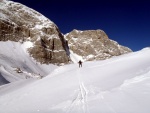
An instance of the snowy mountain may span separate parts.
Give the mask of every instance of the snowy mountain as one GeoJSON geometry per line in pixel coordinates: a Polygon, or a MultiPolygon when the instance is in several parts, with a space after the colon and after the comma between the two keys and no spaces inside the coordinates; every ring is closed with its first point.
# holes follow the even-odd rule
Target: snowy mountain
{"type": "Polygon", "coordinates": [[[87,60],[103,60],[111,57],[120,55],[125,54],[129,52],[132,52],[132,50],[126,47],[119,45],[117,42],[110,39],[108,37],[104,31],[100,30],[88,30],[82,31],[78,30],[74,30],[69,33],[66,34],[65,37],[68,41],[68,45],[72,53],[76,54],[82,57],[82,59],[86,61],[87,60]]]}
{"type": "Polygon", "coordinates": [[[113,56],[120,55],[131,51],[123,48],[121,46],[113,43],[109,40],[104,32],[100,31],[83,31],[83,33],[75,31],[71,32],[64,36],[59,30],[57,26],[53,22],[36,11],[21,4],[16,2],[6,0],[2,0],[0,3],[0,76],[0,86],[7,83],[29,78],[40,78],[45,76],[52,72],[57,66],[51,64],[69,64],[70,60],[76,63],[79,59],[83,61],[86,60],[94,60],[105,59],[113,56]],[[78,32],[77,35],[78,38],[81,38],[81,40],[75,40],[74,39],[76,32],[78,32]],[[69,45],[81,45],[74,47],[69,45]],[[91,35],[90,39],[87,34],[91,35]],[[97,37],[101,39],[96,40],[97,37]],[[100,56],[104,54],[104,57],[100,56]],[[51,68],[48,71],[47,68],[51,68]],[[81,41],[84,43],[79,43],[81,41]],[[88,46],[86,44],[93,46],[88,46]],[[113,48],[113,46],[118,48],[113,48]],[[66,38],[68,41],[67,43],[66,38]]]}
{"type": "Polygon", "coordinates": [[[58,28],[53,22],[34,10],[16,2],[5,0],[1,0],[0,3],[0,113],[149,113],[150,111],[149,104],[150,106],[150,48],[146,48],[140,51],[133,52],[128,48],[120,45],[116,42],[108,38],[105,32],[101,30],[91,30],[83,31],[75,30],[65,35],[60,32],[58,28]],[[88,61],[83,63],[83,67],[79,68],[77,63],[79,59],[83,61],[88,61]],[[57,66],[52,64],[67,64],[63,66],[57,66]],[[75,63],[68,64],[71,60],[75,63]],[[105,59],[107,60],[100,60],[105,59]]]}
{"type": "Polygon", "coordinates": [[[0,41],[7,41],[9,40],[18,42],[18,41],[22,43],[26,41],[30,41],[34,44],[33,45],[29,50],[30,55],[37,61],[43,64],[47,64],[51,63],[55,64],[56,62],[57,64],[64,63],[68,63],[69,61],[66,42],[63,36],[56,25],[54,23],[44,16],[36,11],[21,4],[16,2],[4,0],[0,1],[0,41]]]}
{"type": "Polygon", "coordinates": [[[22,43],[29,41],[33,43],[32,47],[28,48],[29,53],[36,61],[41,63],[42,64],[67,64],[71,61],[76,62],[78,61],[74,59],[74,55],[81,57],[79,58],[85,61],[88,60],[100,60],[109,58],[113,56],[116,56],[127,53],[132,51],[129,48],[121,46],[116,42],[112,40],[108,39],[107,35],[101,30],[89,30],[85,31],[73,30],[72,32],[68,33],[64,36],[59,30],[55,23],[36,11],[21,4],[16,2],[6,0],[2,0],[0,3],[0,41],[7,41],[9,40],[22,43]],[[65,40],[67,39],[68,41],[65,40]]]}
{"type": "MultiPolygon", "coordinates": [[[[22,80],[4,85],[0,87],[0,113],[149,113],[150,111],[150,58],[150,48],[146,48],[140,51],[129,53],[124,55],[113,57],[109,59],[101,61],[91,61],[83,63],[83,67],[78,69],[78,64],[71,64],[63,66],[57,68],[51,73],[47,76],[42,79],[32,79],[22,80]]],[[[30,67],[35,67],[34,63],[30,63],[30,67]]],[[[21,62],[15,65],[22,65],[22,62],[21,62]]]]}

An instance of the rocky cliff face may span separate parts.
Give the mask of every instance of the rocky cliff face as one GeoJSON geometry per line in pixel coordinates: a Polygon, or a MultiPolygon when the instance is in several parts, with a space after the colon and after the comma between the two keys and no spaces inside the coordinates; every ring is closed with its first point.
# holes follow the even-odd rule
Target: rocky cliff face
{"type": "Polygon", "coordinates": [[[7,40],[15,41],[19,41],[22,43],[25,41],[29,41],[33,42],[33,47],[29,49],[29,52],[32,57],[36,60],[41,63],[59,63],[57,64],[64,63],[68,63],[69,59],[68,58],[66,46],[66,40],[65,42],[64,37],[61,33],[56,25],[51,21],[39,13],[34,10],[27,7],[19,3],[14,2],[5,0],[1,0],[0,3],[0,41],[9,41],[7,40]]]}
{"type": "Polygon", "coordinates": [[[109,58],[113,56],[116,56],[127,53],[133,51],[128,48],[120,45],[116,42],[112,40],[110,40],[104,31],[100,30],[88,30],[84,31],[74,30],[69,33],[65,35],[66,39],[68,40],[68,44],[70,49],[71,50],[75,53],[80,56],[85,60],[101,60],[109,58]]]}
{"type": "Polygon", "coordinates": [[[33,43],[33,47],[29,48],[29,54],[37,61],[41,63],[47,64],[52,63],[54,64],[69,63],[70,58],[68,57],[69,55],[69,48],[75,53],[80,56],[85,60],[99,60],[109,58],[113,56],[116,56],[127,53],[132,51],[128,48],[120,45],[118,43],[114,41],[109,39],[107,35],[101,30],[90,30],[84,31],[74,30],[71,32],[65,35],[65,39],[64,37],[61,33],[58,28],[54,23],[44,16],[36,11],[25,6],[19,3],[14,2],[5,0],[1,0],[0,3],[0,41],[7,41],[9,40],[18,42],[23,43],[26,41],[30,41],[33,43]],[[67,39],[68,41],[65,40],[67,39]]]}

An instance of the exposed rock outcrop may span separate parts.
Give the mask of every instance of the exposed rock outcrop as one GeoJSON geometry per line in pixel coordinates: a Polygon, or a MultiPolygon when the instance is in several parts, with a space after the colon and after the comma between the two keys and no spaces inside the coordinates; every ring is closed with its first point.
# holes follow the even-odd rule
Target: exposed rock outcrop
{"type": "Polygon", "coordinates": [[[52,63],[54,64],[67,63],[70,61],[69,60],[66,47],[67,47],[66,42],[63,35],[61,33],[56,25],[51,21],[50,20],[34,10],[27,7],[19,3],[14,2],[5,0],[2,0],[0,4],[0,41],[9,41],[7,40],[15,41],[19,41],[22,43],[27,40],[33,42],[33,47],[29,49],[29,52],[32,57],[36,60],[41,63],[45,63],[47,64],[52,63]]]}
{"type": "Polygon", "coordinates": [[[109,58],[113,56],[116,56],[127,53],[132,51],[132,50],[126,47],[120,45],[116,42],[112,40],[110,40],[104,31],[100,30],[88,30],[84,31],[74,30],[69,33],[65,35],[65,36],[68,41],[69,48],[75,53],[80,56],[85,60],[101,60],[109,58]]]}

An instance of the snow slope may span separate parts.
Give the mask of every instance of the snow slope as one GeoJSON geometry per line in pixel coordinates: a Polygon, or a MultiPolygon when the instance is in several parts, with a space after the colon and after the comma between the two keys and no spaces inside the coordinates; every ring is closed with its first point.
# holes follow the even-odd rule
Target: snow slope
{"type": "Polygon", "coordinates": [[[150,109],[149,104],[150,106],[150,48],[146,48],[140,51],[127,54],[102,61],[85,62],[82,68],[78,68],[78,64],[73,64],[62,66],[56,69],[51,73],[47,76],[42,79],[29,79],[11,83],[4,85],[0,87],[0,113],[149,113],[150,109]]]}
{"type": "Polygon", "coordinates": [[[28,51],[27,49],[31,47],[32,47],[33,44],[30,42],[26,42],[22,43],[9,41],[5,42],[2,42],[1,40],[0,45],[0,84],[4,84],[8,82],[4,82],[5,80],[11,82],[17,81],[22,79],[31,78],[38,78],[42,76],[46,76],[48,74],[58,66],[50,65],[42,65],[36,62],[29,56],[28,51]],[[20,68],[22,71],[22,73],[18,73],[16,72],[17,68],[20,68]],[[2,78],[3,80],[3,81],[1,80],[2,78]]]}

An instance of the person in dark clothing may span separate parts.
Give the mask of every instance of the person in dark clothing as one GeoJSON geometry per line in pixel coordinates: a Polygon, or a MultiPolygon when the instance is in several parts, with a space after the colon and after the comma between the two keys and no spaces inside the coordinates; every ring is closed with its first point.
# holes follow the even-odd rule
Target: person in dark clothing
{"type": "Polygon", "coordinates": [[[82,67],[82,61],[80,59],[78,63],[79,63],[79,68],[82,67]]]}

